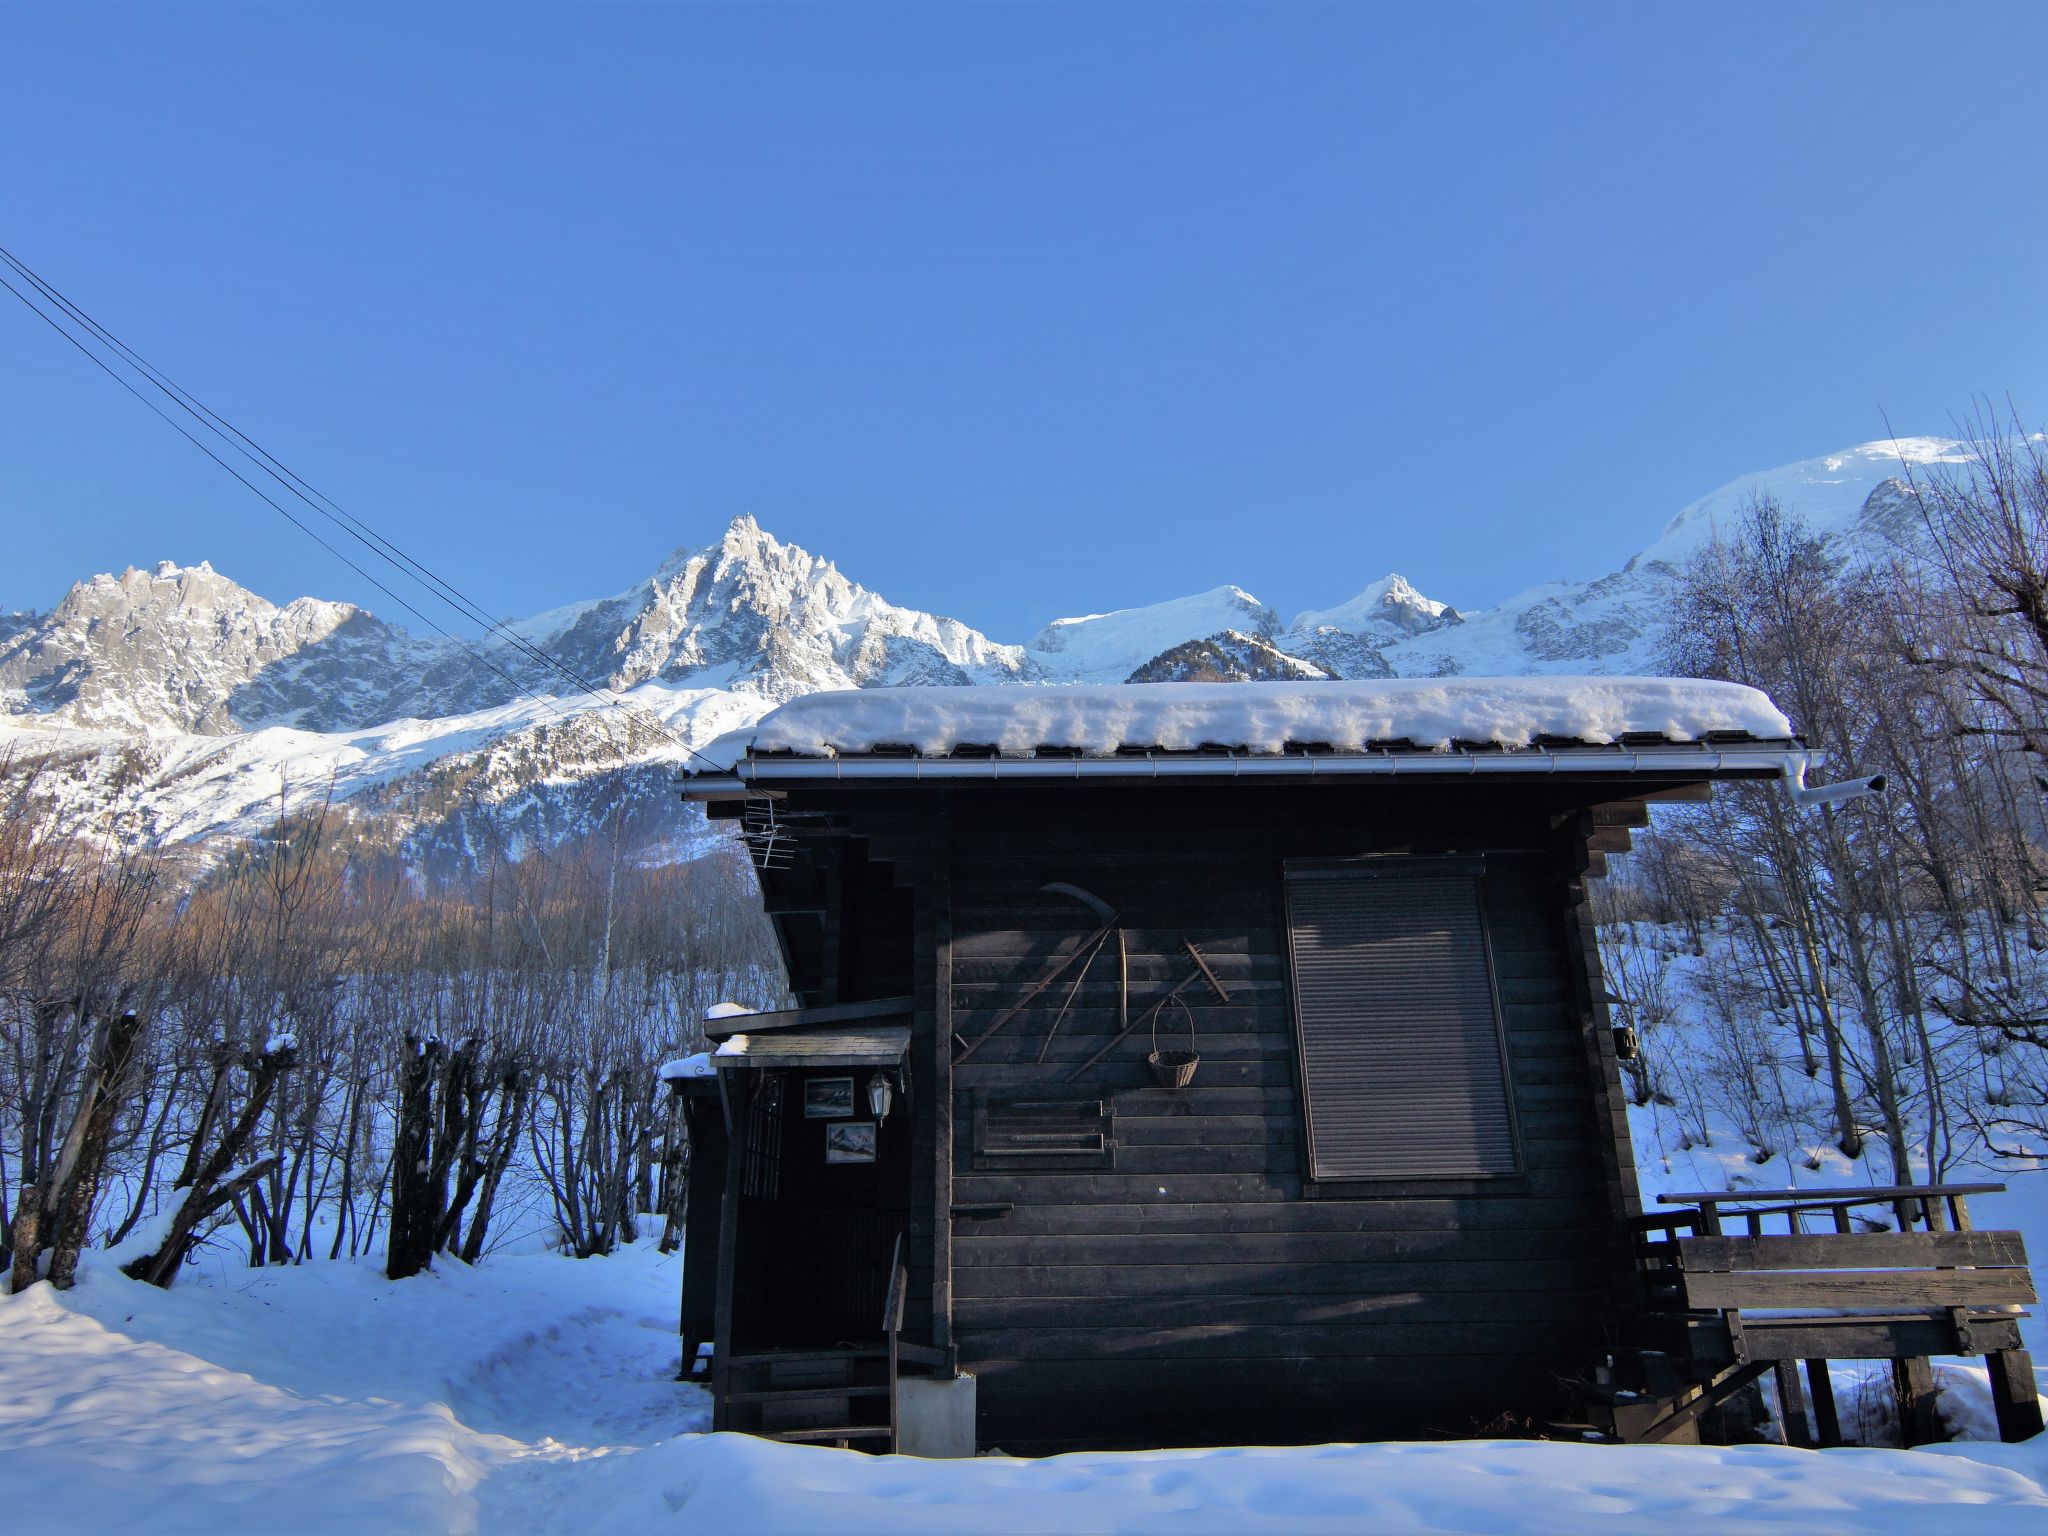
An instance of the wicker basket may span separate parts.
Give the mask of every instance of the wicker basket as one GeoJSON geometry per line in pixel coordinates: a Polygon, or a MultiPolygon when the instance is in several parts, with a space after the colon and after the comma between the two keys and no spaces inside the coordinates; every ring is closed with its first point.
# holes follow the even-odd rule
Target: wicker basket
{"type": "Polygon", "coordinates": [[[1147,1060],[1156,1081],[1162,1086],[1170,1088],[1185,1088],[1192,1083],[1200,1059],[1194,1048],[1194,1011],[1175,994],[1167,999],[1186,1015],[1188,1027],[1188,1049],[1184,1051],[1160,1051],[1158,1043],[1158,1016],[1164,1009],[1164,1002],[1154,1012],[1152,1018],[1152,1049],[1147,1060]]]}

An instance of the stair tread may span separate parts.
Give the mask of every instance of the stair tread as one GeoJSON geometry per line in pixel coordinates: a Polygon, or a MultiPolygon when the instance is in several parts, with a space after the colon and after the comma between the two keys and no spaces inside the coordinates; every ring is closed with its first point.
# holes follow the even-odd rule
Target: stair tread
{"type": "Polygon", "coordinates": [[[726,1393],[726,1401],[734,1403],[763,1403],[825,1398],[886,1397],[890,1390],[887,1385],[877,1384],[845,1385],[818,1384],[733,1391],[726,1393]]]}
{"type": "Polygon", "coordinates": [[[752,1431],[759,1436],[787,1441],[802,1441],[871,1438],[893,1438],[894,1431],[887,1425],[848,1425],[829,1427],[752,1431]]]}
{"type": "Polygon", "coordinates": [[[881,1346],[842,1347],[798,1350],[732,1351],[727,1358],[734,1363],[813,1361],[817,1362],[862,1359],[886,1359],[887,1349],[881,1346]]]}

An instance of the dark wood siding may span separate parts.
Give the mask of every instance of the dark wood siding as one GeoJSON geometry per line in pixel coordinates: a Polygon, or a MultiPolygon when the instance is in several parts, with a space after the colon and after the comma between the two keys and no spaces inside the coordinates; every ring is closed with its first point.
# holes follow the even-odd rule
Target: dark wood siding
{"type": "MultiPolygon", "coordinates": [[[[1192,940],[1230,993],[1228,1003],[1189,988],[1200,1067],[1186,1090],[1157,1086],[1145,1062],[1152,1038],[1142,1029],[1076,1078],[1073,1071],[1116,1037],[1116,953],[1106,947],[1073,997],[1054,986],[954,1069],[950,1318],[964,1367],[980,1376],[982,1442],[1018,1452],[1076,1446],[1267,1442],[1470,1432],[1498,1418],[1547,1412],[1556,1378],[1597,1353],[1612,1306],[1610,1162],[1602,1158],[1604,1098],[1589,1066],[1562,910],[1563,878],[1548,817],[1537,801],[1500,794],[1478,815],[1469,796],[1401,790],[1201,795],[1161,789],[1081,796],[962,794],[952,798],[952,1027],[968,1039],[1095,926],[1087,910],[1040,887],[1071,880],[1118,907],[1127,929],[1132,1017],[1191,969],[1180,941],[1192,940]],[[1480,851],[1521,1169],[1507,1178],[1436,1178],[1379,1187],[1369,1196],[1309,1181],[1290,988],[1283,869],[1288,859],[1480,851]],[[977,1169],[970,1134],[977,1093],[1039,1091],[1107,1099],[1115,1144],[1110,1168],[977,1169]]],[[[1185,1046],[1184,1019],[1161,1020],[1160,1047],[1185,1046]]]]}
{"type": "MultiPolygon", "coordinates": [[[[981,1441],[1010,1450],[1458,1434],[1526,1422],[1557,1405],[1556,1379],[1598,1356],[1633,1282],[1620,1218],[1638,1204],[1584,893],[1591,808],[1637,791],[1631,782],[1477,787],[1473,785],[805,786],[785,808],[807,827],[796,870],[763,878],[807,1000],[913,991],[916,1017],[908,1097],[908,1339],[953,1345],[980,1377],[981,1441]],[[1509,1175],[1340,1182],[1308,1178],[1282,874],[1290,862],[1367,856],[1480,857],[1521,1170],[1509,1175]],[[1193,939],[1230,991],[1221,1004],[1192,989],[1201,1066],[1188,1089],[1160,1087],[1146,1068],[1147,1031],[1119,1042],[1089,1071],[1073,1071],[1116,1037],[1115,973],[1105,956],[1071,999],[1053,987],[955,1070],[954,1050],[1097,924],[1085,907],[1041,888],[1060,879],[1094,889],[1123,912],[1134,1014],[1191,969],[1181,940],[1193,939]],[[975,1105],[1044,1098],[1102,1101],[1111,1144],[1108,1160],[1006,1158],[975,1166],[975,1105]]],[[[746,1263],[720,1289],[726,1319],[761,1277],[746,1263]]],[[[1178,1016],[1158,1044],[1185,1045],[1178,1016]]]]}
{"type": "Polygon", "coordinates": [[[1293,982],[1311,1175],[1320,1180],[1481,1176],[1519,1172],[1515,1127],[1480,889],[1483,864],[1393,859],[1358,866],[1290,868],[1286,886],[1293,982]]]}

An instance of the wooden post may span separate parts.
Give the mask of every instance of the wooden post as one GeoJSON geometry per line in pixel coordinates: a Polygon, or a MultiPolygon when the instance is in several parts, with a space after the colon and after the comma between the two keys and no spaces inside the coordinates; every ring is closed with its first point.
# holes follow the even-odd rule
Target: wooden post
{"type": "Polygon", "coordinates": [[[950,856],[940,860],[926,889],[932,938],[927,974],[919,978],[919,988],[930,986],[932,1002],[933,1082],[927,1091],[933,1094],[933,1159],[931,1319],[931,1345],[950,1353],[953,1349],[953,1296],[952,1207],[955,1146],[952,978],[953,915],[950,856]]]}
{"type": "Polygon", "coordinates": [[[732,1096],[736,1103],[734,1136],[729,1143],[718,1243],[712,1366],[713,1430],[731,1429],[727,1397],[732,1388],[733,1313],[742,1177],[748,1154],[747,1139],[751,1130],[750,1108],[761,1077],[759,1071],[747,1071],[743,1089],[732,1096]]]}
{"type": "Polygon", "coordinates": [[[1936,1408],[1936,1388],[1930,1362],[1925,1356],[1894,1359],[1892,1365],[1895,1394],[1898,1400],[1902,1444],[1908,1448],[1937,1442],[1943,1438],[1936,1408]]]}
{"type": "Polygon", "coordinates": [[[2043,1419],[2029,1351],[2022,1349],[1991,1352],[1986,1359],[1997,1421],[2002,1441],[2009,1443],[2021,1441],[2043,1432],[2043,1419]]]}
{"type": "Polygon", "coordinates": [[[1823,1358],[1806,1361],[1808,1383],[1811,1391],[1818,1445],[1823,1448],[1836,1448],[1844,1444],[1829,1371],[1829,1362],[1823,1358]]]}
{"type": "Polygon", "coordinates": [[[1808,1424],[1805,1397],[1800,1384],[1796,1361],[1782,1360],[1775,1363],[1773,1368],[1778,1401],[1778,1414],[1782,1439],[1787,1446],[1811,1449],[1815,1441],[1808,1424]]]}

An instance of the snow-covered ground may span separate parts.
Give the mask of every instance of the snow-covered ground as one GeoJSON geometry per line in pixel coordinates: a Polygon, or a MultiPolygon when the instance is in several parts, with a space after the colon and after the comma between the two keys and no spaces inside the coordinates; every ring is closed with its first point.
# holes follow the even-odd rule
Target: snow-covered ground
{"type": "Polygon", "coordinates": [[[1519,1441],[1232,1449],[923,1462],[708,1434],[705,1392],[675,1380],[679,1262],[646,1242],[609,1259],[577,1261],[534,1251],[390,1284],[374,1265],[338,1263],[253,1272],[224,1261],[199,1267],[168,1294],[127,1280],[97,1256],[69,1294],[40,1287],[0,1302],[0,1505],[39,1532],[309,1533],[677,1531],[900,1532],[1293,1531],[1571,1532],[1593,1530],[2048,1532],[2048,1442],[2013,1447],[1971,1442],[1916,1451],[1592,1447],[1519,1441]]]}

